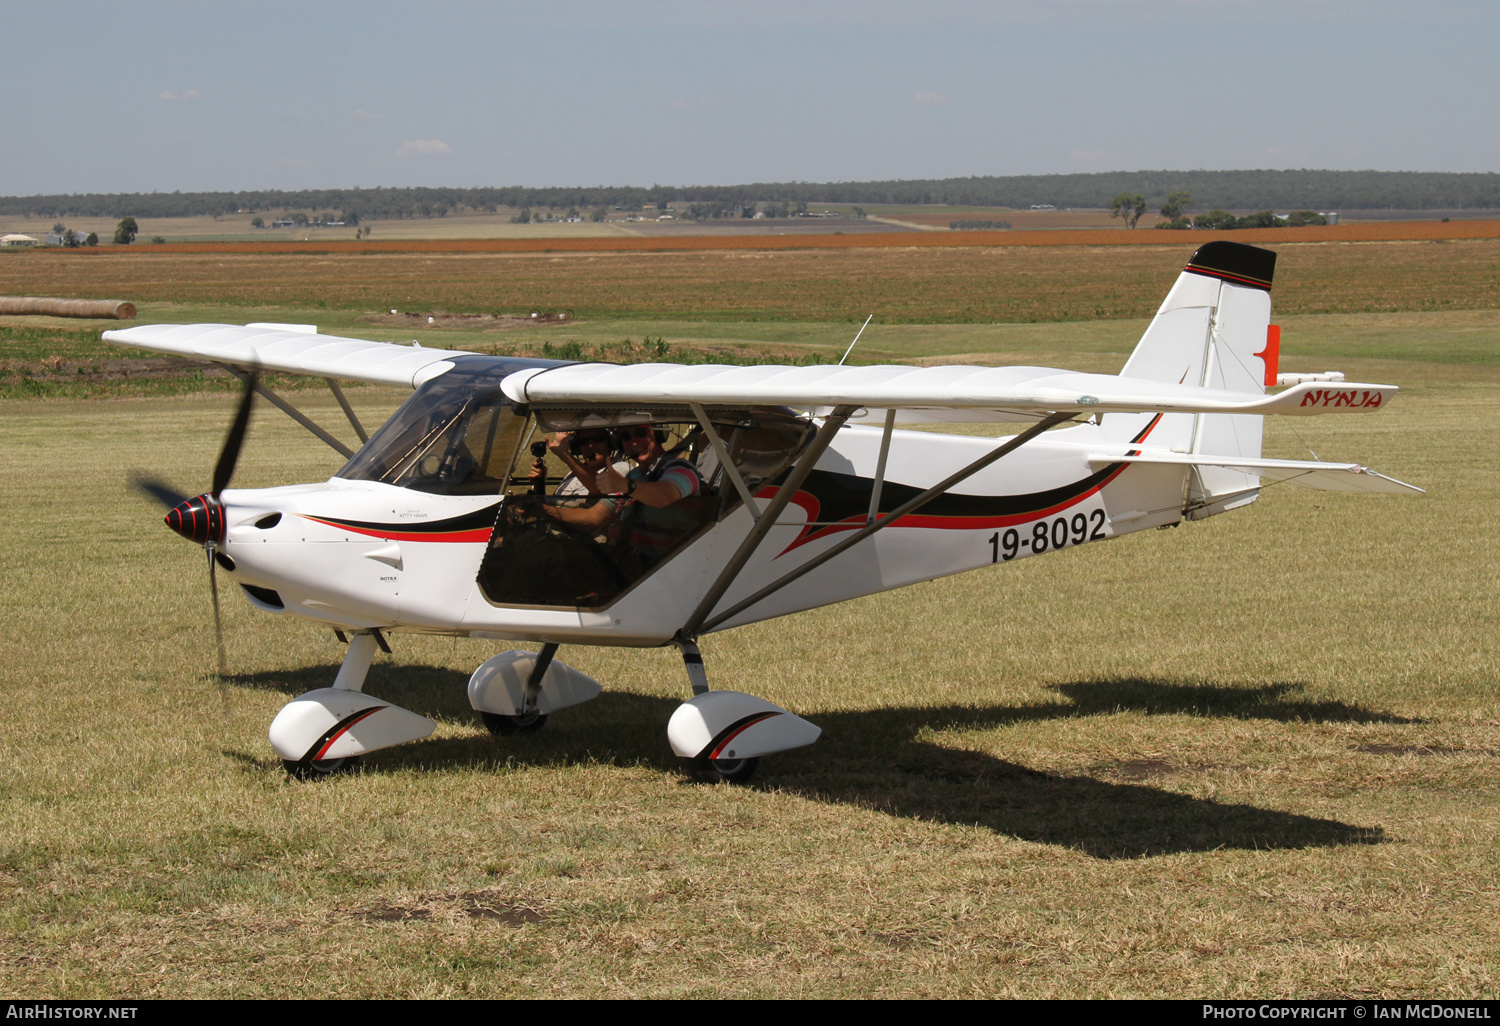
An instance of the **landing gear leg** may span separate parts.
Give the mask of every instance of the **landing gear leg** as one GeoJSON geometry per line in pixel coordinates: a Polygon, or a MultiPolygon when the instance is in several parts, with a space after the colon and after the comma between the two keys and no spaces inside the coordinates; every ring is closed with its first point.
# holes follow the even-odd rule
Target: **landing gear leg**
{"type": "MultiPolygon", "coordinates": [[[[712,783],[724,782],[742,784],[749,781],[758,767],[759,758],[717,759],[699,757],[685,760],[691,775],[700,781],[712,783]]],[[[700,650],[694,641],[679,635],[675,641],[680,650],[693,692],[695,696],[707,694],[710,690],[700,650]]]]}
{"type": "Polygon", "coordinates": [[[361,692],[378,645],[376,637],[372,632],[355,633],[350,640],[345,658],[332,686],[337,689],[361,692]]]}
{"type": "Polygon", "coordinates": [[[543,678],[551,664],[559,646],[555,643],[546,643],[538,654],[525,686],[522,711],[515,716],[481,711],[481,717],[493,736],[497,738],[510,734],[532,732],[540,729],[547,721],[547,714],[538,711],[538,698],[543,678]]]}
{"type": "Polygon", "coordinates": [[[701,654],[696,642],[680,636],[674,640],[680,650],[694,695],[704,694],[710,691],[701,654]]]}

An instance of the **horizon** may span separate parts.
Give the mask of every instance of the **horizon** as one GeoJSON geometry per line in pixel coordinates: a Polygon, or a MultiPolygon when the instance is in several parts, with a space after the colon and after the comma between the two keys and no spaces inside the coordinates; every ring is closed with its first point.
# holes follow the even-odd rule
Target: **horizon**
{"type": "MultiPolygon", "coordinates": [[[[401,190],[465,191],[474,190],[591,191],[630,191],[742,189],[755,187],[828,186],[959,182],[975,180],[1156,175],[1245,174],[1284,173],[1479,176],[1500,174],[1496,171],[1430,171],[1336,168],[1268,168],[1182,169],[1152,168],[1148,169],[1021,175],[958,175],[935,179],[916,178],[873,180],[841,179],[822,181],[740,181],[721,183],[592,184],[586,185],[571,183],[531,186],[506,183],[469,186],[448,184],[428,185],[312,186],[291,189],[268,187],[252,187],[240,189],[195,189],[67,192],[0,195],[0,201],[74,196],[193,195],[401,190]]],[[[985,204],[935,202],[933,206],[980,206],[985,204]]],[[[859,201],[885,205],[920,205],[903,202],[859,201]]],[[[817,200],[821,202],[850,203],[854,200],[817,200]]]]}

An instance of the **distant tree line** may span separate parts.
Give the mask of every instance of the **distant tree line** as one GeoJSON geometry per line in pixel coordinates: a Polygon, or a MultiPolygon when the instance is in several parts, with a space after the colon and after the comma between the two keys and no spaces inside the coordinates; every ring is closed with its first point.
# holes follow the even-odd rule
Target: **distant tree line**
{"type": "Polygon", "coordinates": [[[280,210],[337,210],[366,219],[434,218],[461,212],[493,212],[501,208],[539,210],[615,208],[626,211],[698,204],[723,216],[740,216],[749,203],[781,205],[794,212],[811,204],[938,204],[1024,208],[1045,203],[1059,207],[1107,208],[1119,195],[1138,196],[1149,206],[1164,204],[1173,193],[1191,192],[1199,205],[1217,209],[1500,209],[1500,173],[1446,173],[1302,170],[1162,171],[828,183],[755,183],[729,186],[406,188],[282,191],[44,195],[0,198],[0,215],[50,217],[163,217],[219,215],[280,210]]]}

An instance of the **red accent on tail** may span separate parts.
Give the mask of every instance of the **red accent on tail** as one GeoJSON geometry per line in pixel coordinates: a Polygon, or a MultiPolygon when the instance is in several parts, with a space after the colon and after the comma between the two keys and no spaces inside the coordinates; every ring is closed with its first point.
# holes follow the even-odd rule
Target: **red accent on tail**
{"type": "Polygon", "coordinates": [[[1279,364],[1279,353],[1281,329],[1279,325],[1272,324],[1267,327],[1266,349],[1253,355],[1263,360],[1265,368],[1264,386],[1269,387],[1276,386],[1279,364]]]}

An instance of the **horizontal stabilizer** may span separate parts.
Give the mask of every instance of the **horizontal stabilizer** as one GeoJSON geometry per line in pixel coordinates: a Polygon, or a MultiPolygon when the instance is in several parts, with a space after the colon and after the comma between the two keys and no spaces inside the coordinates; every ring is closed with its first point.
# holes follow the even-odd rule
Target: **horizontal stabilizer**
{"type": "Polygon", "coordinates": [[[1355,464],[1216,456],[1204,454],[1168,453],[1149,453],[1123,456],[1091,454],[1088,461],[1095,466],[1123,463],[1140,463],[1218,467],[1254,474],[1264,479],[1292,483],[1319,490],[1403,494],[1425,494],[1425,490],[1355,464]]]}

